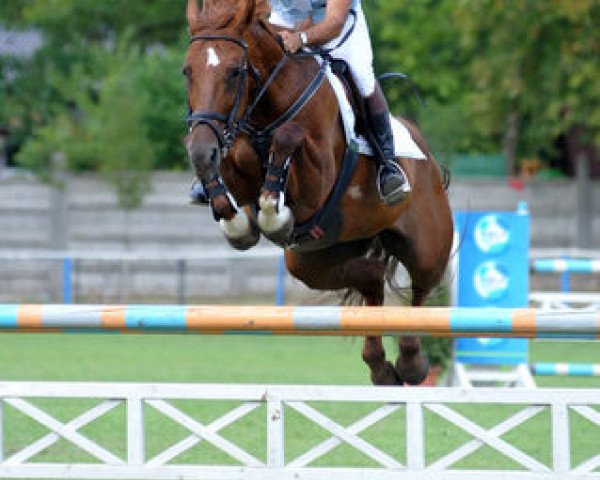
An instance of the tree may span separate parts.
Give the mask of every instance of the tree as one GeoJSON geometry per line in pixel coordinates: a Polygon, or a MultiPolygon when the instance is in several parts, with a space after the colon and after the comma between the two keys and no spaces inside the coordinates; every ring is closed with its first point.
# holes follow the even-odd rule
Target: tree
{"type": "Polygon", "coordinates": [[[570,126],[578,124],[586,125],[592,133],[596,143],[600,145],[600,83],[597,79],[600,55],[600,3],[595,0],[463,0],[457,3],[457,19],[462,31],[462,43],[472,60],[470,65],[475,93],[472,99],[473,111],[484,135],[500,137],[504,131],[506,154],[513,160],[519,155],[536,155],[541,151],[550,149],[554,138],[570,126]]]}
{"type": "MultiPolygon", "coordinates": [[[[49,161],[56,150],[65,153],[68,168],[72,170],[99,170],[114,184],[122,207],[126,209],[138,208],[149,185],[148,173],[155,167],[155,154],[164,150],[154,144],[150,136],[150,129],[158,127],[146,118],[147,112],[153,112],[156,106],[151,89],[140,87],[140,79],[146,76],[146,62],[156,61],[154,55],[144,56],[138,47],[131,46],[125,38],[110,54],[103,49],[98,49],[92,63],[96,70],[102,74],[99,78],[88,76],[78,69],[65,77],[55,70],[46,77],[64,99],[68,100],[72,108],[58,111],[52,122],[36,130],[34,136],[24,147],[17,159],[20,163],[43,174],[49,170],[49,161]]],[[[161,112],[161,120],[165,120],[165,112],[161,112]]]]}
{"type": "Polygon", "coordinates": [[[419,123],[431,147],[445,164],[456,151],[493,149],[490,143],[474,134],[474,129],[468,119],[468,86],[470,82],[468,67],[470,59],[460,45],[460,31],[457,24],[452,20],[456,6],[456,0],[422,0],[418,2],[391,2],[387,0],[377,0],[363,3],[372,35],[376,71],[380,73],[389,71],[402,72],[415,84],[424,100],[424,105],[415,97],[410,82],[385,83],[385,89],[394,111],[414,119],[419,123]]]}
{"type": "MultiPolygon", "coordinates": [[[[371,0],[363,3],[371,30],[377,72],[398,71],[408,74],[418,87],[427,106],[423,109],[412,95],[409,83],[386,84],[386,92],[395,111],[418,120],[436,151],[449,156],[457,151],[494,153],[503,148],[516,165],[517,158],[550,151],[557,135],[575,127],[582,140],[600,144],[600,84],[597,80],[600,54],[600,2],[594,0],[421,0],[417,2],[396,2],[389,0],[371,0]]],[[[45,46],[31,59],[0,58],[0,124],[16,118],[13,137],[26,144],[29,138],[70,144],[72,168],[100,168],[102,160],[85,147],[90,122],[108,102],[106,89],[110,75],[130,76],[137,87],[132,98],[145,91],[153,102],[141,101],[137,115],[154,152],[154,168],[187,168],[181,140],[185,110],[185,85],[179,73],[187,39],[184,20],[185,0],[158,0],[131,2],[120,0],[14,0],[0,3],[0,17],[6,26],[34,27],[44,34],[45,46]],[[139,52],[128,60],[113,55],[123,44],[139,52]]],[[[41,144],[38,140],[36,145],[39,160],[41,144]]]]}
{"type": "Polygon", "coordinates": [[[185,35],[183,18],[184,4],[175,6],[173,1],[136,2],[132,3],[109,0],[105,2],[60,0],[41,2],[33,1],[15,1],[6,18],[14,25],[34,25],[44,33],[45,45],[30,59],[4,59],[4,65],[11,68],[12,80],[0,83],[0,119],[18,119],[19,128],[13,129],[24,141],[17,159],[19,164],[36,171],[47,179],[51,172],[50,159],[54,151],[64,152],[71,170],[99,170],[114,183],[123,207],[132,208],[139,205],[148,186],[148,171],[154,168],[188,167],[181,139],[185,130],[185,85],[180,70],[185,35]]]}

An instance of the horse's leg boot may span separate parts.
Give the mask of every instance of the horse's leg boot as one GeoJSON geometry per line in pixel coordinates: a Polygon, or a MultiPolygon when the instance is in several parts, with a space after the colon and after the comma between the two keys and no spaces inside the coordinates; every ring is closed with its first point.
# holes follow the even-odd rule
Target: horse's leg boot
{"type": "Polygon", "coordinates": [[[375,151],[374,158],[378,165],[378,188],[385,203],[389,205],[397,204],[406,198],[411,190],[409,182],[404,172],[395,159],[394,140],[389,115],[389,109],[381,88],[377,85],[374,93],[365,98],[366,109],[370,127],[371,144],[375,151]]]}

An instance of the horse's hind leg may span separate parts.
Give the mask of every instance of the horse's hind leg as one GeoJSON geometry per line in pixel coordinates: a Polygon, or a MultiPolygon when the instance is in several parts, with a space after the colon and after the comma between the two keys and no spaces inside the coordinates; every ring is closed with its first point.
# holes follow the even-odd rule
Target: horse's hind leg
{"type": "MultiPolygon", "coordinates": [[[[349,261],[346,265],[344,271],[348,286],[360,292],[367,306],[382,306],[384,301],[384,274],[385,266],[379,258],[370,257],[368,258],[359,258],[349,261]]],[[[362,359],[369,366],[371,382],[376,385],[401,385],[402,381],[399,377],[394,366],[387,360],[381,336],[365,336],[363,344],[362,359]]]]}
{"type": "MultiPolygon", "coordinates": [[[[429,362],[426,356],[421,353],[421,344],[419,336],[405,335],[400,337],[399,342],[399,355],[396,362],[396,371],[399,378],[405,383],[412,385],[419,384],[423,382],[429,371],[429,362]]],[[[427,292],[413,287],[413,292],[411,304],[414,307],[422,306],[426,300],[427,292]]]]}
{"type": "MultiPolygon", "coordinates": [[[[406,212],[397,224],[400,229],[394,233],[390,232],[383,236],[386,249],[394,255],[406,268],[411,278],[412,287],[412,295],[411,306],[418,307],[424,305],[428,295],[442,280],[446,267],[452,242],[453,231],[451,213],[444,195],[438,203],[438,210],[418,215],[414,209],[406,212]]],[[[396,364],[396,371],[403,382],[410,384],[419,384],[424,380],[428,372],[429,364],[427,359],[421,352],[421,345],[420,338],[416,336],[402,336],[399,340],[399,354],[396,364]]]]}
{"type": "MultiPolygon", "coordinates": [[[[350,288],[360,292],[367,306],[379,306],[383,304],[384,292],[384,272],[385,268],[382,261],[378,258],[361,256],[366,249],[364,244],[358,242],[354,244],[347,244],[322,251],[305,254],[286,251],[286,262],[289,272],[311,288],[325,290],[334,290],[350,288]]],[[[394,367],[386,358],[381,336],[369,336],[364,339],[362,354],[363,361],[368,365],[372,382],[377,385],[398,385],[402,383],[399,378],[394,367]]]]}

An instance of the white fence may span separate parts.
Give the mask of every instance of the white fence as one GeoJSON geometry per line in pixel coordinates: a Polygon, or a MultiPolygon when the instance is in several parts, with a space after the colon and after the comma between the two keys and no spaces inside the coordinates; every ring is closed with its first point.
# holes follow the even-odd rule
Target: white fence
{"type": "Polygon", "coordinates": [[[555,311],[557,312],[576,309],[579,311],[585,311],[596,312],[600,311],[600,293],[580,292],[530,292],[529,297],[530,303],[545,311],[555,311]]]}
{"type": "Polygon", "coordinates": [[[278,298],[283,298],[285,278],[281,269],[282,250],[271,246],[259,247],[243,252],[224,246],[194,251],[136,252],[103,252],[34,250],[22,251],[0,250],[0,300],[18,302],[22,300],[76,302],[89,297],[104,303],[144,299],[161,296],[184,304],[191,298],[213,298],[225,295],[236,296],[269,296],[275,291],[278,298]]]}
{"type": "MultiPolygon", "coordinates": [[[[226,385],[99,383],[30,383],[0,382],[1,419],[8,417],[8,407],[18,411],[23,419],[43,425],[49,432],[16,451],[6,447],[7,438],[3,439],[0,462],[0,478],[124,479],[281,480],[356,480],[507,479],[600,479],[600,434],[590,435],[588,445],[594,445],[593,456],[574,463],[571,441],[579,439],[571,420],[575,414],[591,423],[596,430],[600,427],[600,390],[400,388],[340,386],[226,385]],[[425,416],[432,414],[441,417],[466,433],[470,439],[438,458],[426,460],[426,442],[439,442],[441,438],[427,438],[425,416]],[[117,406],[124,407],[126,412],[122,435],[126,453],[117,453],[81,432],[90,423],[99,421],[117,406]],[[290,455],[286,447],[291,440],[286,431],[286,417],[291,411],[315,424],[327,433],[325,440],[315,439],[311,447],[299,454],[290,455]],[[524,444],[546,443],[551,451],[549,465],[509,442],[507,434],[545,411],[548,425],[524,444]],[[260,453],[246,451],[241,438],[228,439],[223,430],[261,407],[262,426],[254,425],[253,432],[263,429],[265,444],[260,453]],[[164,429],[149,429],[149,411],[167,418],[188,432],[158,453],[146,454],[150,431],[163,437],[164,429]],[[455,464],[485,446],[518,465],[512,471],[491,470],[487,467],[460,469],[455,464]],[[394,454],[360,436],[364,431],[378,422],[397,423],[392,430],[407,447],[401,454],[394,454]],[[466,403],[488,407],[492,405],[510,405],[519,407],[494,426],[481,426],[461,412],[466,403]],[[70,420],[59,420],[39,405],[47,399],[95,399],[95,405],[70,420]],[[85,463],[58,463],[35,459],[60,439],[64,439],[92,458],[85,463]],[[182,401],[225,401],[228,410],[218,418],[203,423],[178,405],[182,401]],[[224,464],[177,462],[180,454],[205,441],[231,460],[224,464]],[[323,466],[329,452],[342,443],[348,445],[368,459],[371,466],[359,467],[348,465],[323,466]],[[332,403],[337,405],[361,404],[362,417],[346,425],[325,413],[332,403]]],[[[0,430],[8,438],[6,424],[0,430]]],[[[311,442],[310,434],[304,433],[304,440],[311,442]]]]}

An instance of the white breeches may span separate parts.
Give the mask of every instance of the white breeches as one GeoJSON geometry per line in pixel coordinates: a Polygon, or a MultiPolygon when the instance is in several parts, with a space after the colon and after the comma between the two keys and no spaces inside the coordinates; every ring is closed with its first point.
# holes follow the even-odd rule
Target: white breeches
{"type": "MultiPolygon", "coordinates": [[[[360,4],[356,11],[356,24],[352,33],[344,43],[330,53],[332,57],[343,60],[348,64],[352,76],[362,97],[366,97],[370,95],[374,92],[376,83],[373,67],[373,55],[371,43],[366,20],[360,4]]],[[[353,15],[349,15],[341,34],[337,38],[322,46],[326,49],[333,48],[337,45],[354,23],[353,15]]],[[[293,28],[293,25],[288,25],[276,12],[272,12],[270,18],[270,23],[288,28],[293,28]]]]}

